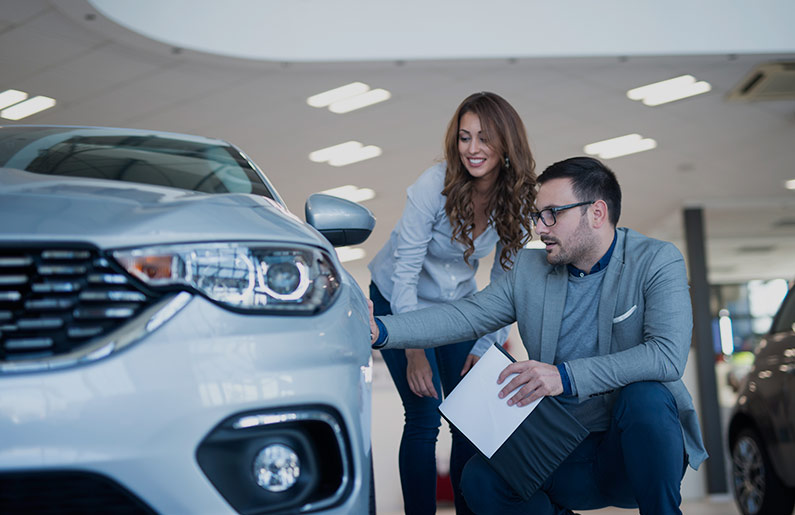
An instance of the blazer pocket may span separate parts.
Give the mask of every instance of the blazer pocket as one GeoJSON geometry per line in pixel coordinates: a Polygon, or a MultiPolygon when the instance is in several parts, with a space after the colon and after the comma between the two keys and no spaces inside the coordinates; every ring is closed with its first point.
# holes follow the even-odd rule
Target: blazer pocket
{"type": "Polygon", "coordinates": [[[619,323],[625,320],[631,316],[637,309],[637,305],[633,305],[629,310],[622,314],[618,316],[613,318],[613,322],[614,324],[619,323]]]}

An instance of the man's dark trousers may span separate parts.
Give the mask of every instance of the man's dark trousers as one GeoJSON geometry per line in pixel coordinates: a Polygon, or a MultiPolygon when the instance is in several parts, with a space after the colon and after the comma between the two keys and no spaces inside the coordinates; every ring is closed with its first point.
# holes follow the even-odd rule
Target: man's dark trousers
{"type": "Polygon", "coordinates": [[[522,500],[479,455],[472,458],[465,467],[461,485],[467,503],[477,514],[490,515],[530,514],[539,515],[567,514],[572,510],[589,510],[612,506],[627,508],[639,508],[642,515],[681,514],[679,507],[681,501],[680,486],[686,464],[682,432],[674,399],[668,389],[659,382],[641,382],[628,385],[620,392],[613,408],[611,426],[607,431],[591,433],[543,484],[529,500],[522,500]]]}

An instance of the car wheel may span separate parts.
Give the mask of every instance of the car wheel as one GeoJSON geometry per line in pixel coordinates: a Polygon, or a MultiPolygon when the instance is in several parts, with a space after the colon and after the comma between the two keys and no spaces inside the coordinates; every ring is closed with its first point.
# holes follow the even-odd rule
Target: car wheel
{"type": "Polygon", "coordinates": [[[740,432],[732,449],[732,475],[734,495],[738,506],[744,515],[790,515],[795,505],[795,489],[787,488],[776,475],[759,436],[753,429],[747,428],[740,432]]]}

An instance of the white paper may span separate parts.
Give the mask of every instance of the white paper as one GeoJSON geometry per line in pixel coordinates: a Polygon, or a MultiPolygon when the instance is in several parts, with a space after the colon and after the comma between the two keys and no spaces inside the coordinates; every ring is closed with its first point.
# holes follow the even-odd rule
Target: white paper
{"type": "Polygon", "coordinates": [[[441,404],[439,409],[447,419],[473,443],[489,459],[516,429],[520,424],[535,408],[541,399],[522,407],[510,406],[506,403],[515,392],[503,399],[498,398],[499,391],[512,379],[513,375],[505,379],[502,384],[496,383],[499,375],[512,361],[499,349],[492,345],[441,404]]]}

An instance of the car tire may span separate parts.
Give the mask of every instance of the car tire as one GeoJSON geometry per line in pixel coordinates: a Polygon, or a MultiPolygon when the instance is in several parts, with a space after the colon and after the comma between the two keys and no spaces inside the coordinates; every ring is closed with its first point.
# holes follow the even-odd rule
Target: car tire
{"type": "Polygon", "coordinates": [[[790,515],[795,507],[795,489],[786,487],[778,477],[773,469],[765,448],[756,431],[750,428],[745,428],[739,434],[732,448],[732,481],[735,500],[740,510],[743,515],[790,515]]]}

